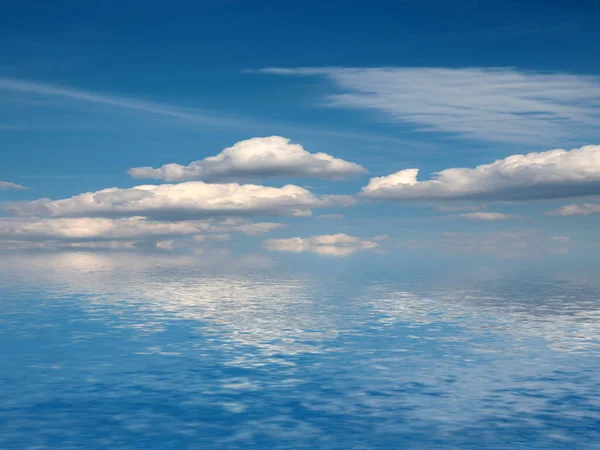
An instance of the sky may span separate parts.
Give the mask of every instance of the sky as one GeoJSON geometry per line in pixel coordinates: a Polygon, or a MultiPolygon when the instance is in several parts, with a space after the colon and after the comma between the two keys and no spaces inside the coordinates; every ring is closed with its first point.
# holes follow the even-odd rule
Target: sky
{"type": "Polygon", "coordinates": [[[598,54],[600,7],[592,1],[438,1],[295,2],[223,0],[218,2],[53,2],[21,1],[1,6],[0,27],[0,249],[148,251],[193,253],[208,256],[247,254],[291,258],[382,258],[392,255],[425,260],[442,257],[568,261],[593,260],[600,246],[596,237],[600,218],[600,69],[598,54]]]}

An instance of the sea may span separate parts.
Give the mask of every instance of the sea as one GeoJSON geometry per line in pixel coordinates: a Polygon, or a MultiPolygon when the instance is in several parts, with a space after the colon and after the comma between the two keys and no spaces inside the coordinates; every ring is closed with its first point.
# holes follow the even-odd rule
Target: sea
{"type": "Polygon", "coordinates": [[[457,264],[372,261],[373,257],[268,256],[259,254],[236,257],[228,261],[205,261],[196,256],[114,251],[16,251],[0,255],[0,450],[85,449],[346,449],[600,449],[600,268],[545,267],[539,264],[457,264]]]}

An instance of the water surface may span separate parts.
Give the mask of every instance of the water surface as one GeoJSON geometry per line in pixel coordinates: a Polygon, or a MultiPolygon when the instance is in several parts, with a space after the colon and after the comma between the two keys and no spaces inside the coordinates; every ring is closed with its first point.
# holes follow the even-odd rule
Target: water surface
{"type": "Polygon", "coordinates": [[[409,273],[394,267],[381,271],[361,271],[333,260],[312,268],[273,263],[257,256],[226,267],[207,264],[192,258],[119,253],[69,252],[3,255],[0,262],[0,449],[249,449],[253,448],[386,449],[509,449],[600,449],[600,277],[589,273],[477,270],[462,277],[427,273],[409,273]]]}

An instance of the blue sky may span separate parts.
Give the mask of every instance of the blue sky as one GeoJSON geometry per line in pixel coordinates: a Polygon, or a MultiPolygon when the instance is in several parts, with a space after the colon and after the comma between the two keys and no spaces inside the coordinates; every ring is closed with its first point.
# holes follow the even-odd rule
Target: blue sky
{"type": "Polygon", "coordinates": [[[538,257],[569,258],[594,254],[600,214],[600,136],[600,63],[597,57],[599,8],[593,1],[490,1],[452,3],[439,1],[310,2],[172,2],[168,5],[137,2],[103,2],[94,6],[77,2],[17,2],[4,6],[0,19],[0,143],[0,200],[2,204],[0,235],[4,247],[127,246],[175,251],[193,248],[203,254],[222,250],[336,256],[394,254],[474,254],[513,258],[538,257]],[[184,178],[132,177],[128,169],[176,164],[182,166],[214,156],[231,147],[237,149],[220,164],[198,163],[184,178]],[[490,168],[434,173],[455,168],[474,168],[512,157],[490,168]],[[131,190],[134,186],[174,184],[181,187],[131,190]],[[512,156],[555,149],[568,151],[527,157],[512,156]],[[75,196],[118,187],[108,195],[75,196]],[[362,169],[345,171],[341,164],[355,164],[362,169]],[[241,189],[214,187],[239,182],[241,189]],[[263,137],[281,136],[276,146],[263,137]],[[257,152],[254,162],[243,160],[250,152],[257,152]],[[338,163],[326,162],[317,154],[325,154],[338,163]],[[418,178],[403,170],[419,168],[418,178]],[[284,185],[297,186],[296,190],[281,192],[284,185]],[[260,187],[250,193],[248,182],[260,187]]]}

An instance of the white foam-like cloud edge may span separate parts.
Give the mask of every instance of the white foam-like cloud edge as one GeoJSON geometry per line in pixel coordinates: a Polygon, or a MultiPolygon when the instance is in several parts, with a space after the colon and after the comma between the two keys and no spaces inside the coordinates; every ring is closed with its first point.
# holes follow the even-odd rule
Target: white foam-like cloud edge
{"type": "Polygon", "coordinates": [[[576,204],[564,205],[554,210],[544,213],[547,215],[570,216],[581,215],[586,216],[596,214],[600,214],[600,204],[585,203],[581,204],[576,204]]]}
{"type": "Polygon", "coordinates": [[[175,181],[196,180],[215,182],[245,179],[259,179],[276,177],[342,179],[355,175],[366,173],[368,171],[360,165],[337,158],[325,153],[311,153],[307,151],[299,144],[292,144],[288,138],[278,136],[252,138],[241,141],[232,146],[225,149],[217,155],[192,162],[186,166],[174,163],[166,164],[159,168],[145,167],[130,168],[128,172],[133,178],[140,178],[159,179],[171,182],[175,181]]]}
{"type": "Polygon", "coordinates": [[[359,238],[342,233],[337,234],[313,236],[306,238],[297,237],[278,239],[269,239],[263,242],[263,247],[270,251],[291,252],[297,253],[304,252],[311,252],[323,255],[340,256],[345,256],[363,250],[373,249],[379,245],[376,241],[381,241],[388,238],[384,235],[378,236],[370,240],[363,240],[359,238]]]}
{"type": "Polygon", "coordinates": [[[22,190],[29,189],[26,187],[12,182],[4,181],[0,181],[0,190],[22,190]]]}
{"type": "Polygon", "coordinates": [[[487,221],[494,221],[516,219],[520,219],[520,217],[515,215],[506,214],[495,212],[472,212],[459,214],[458,213],[457,217],[470,220],[487,221]]]}
{"type": "Polygon", "coordinates": [[[106,248],[128,248],[144,241],[154,242],[168,239],[189,237],[196,242],[225,242],[230,239],[229,233],[240,233],[253,236],[261,235],[285,226],[281,223],[267,222],[252,223],[242,218],[229,218],[222,220],[211,219],[205,220],[170,222],[149,220],[144,217],[133,217],[114,219],[98,217],[72,218],[44,218],[32,217],[16,218],[0,218],[0,247],[49,247],[106,248]]]}
{"type": "Polygon", "coordinates": [[[287,185],[280,188],[249,184],[210,184],[198,181],[175,184],[143,185],[130,188],[111,188],[93,192],[89,192],[59,200],[43,199],[5,204],[2,208],[10,214],[20,216],[79,217],[106,217],[111,218],[133,216],[143,216],[152,219],[169,220],[173,221],[187,219],[221,216],[305,216],[311,214],[310,209],[338,206],[352,206],[355,202],[354,197],[341,195],[316,195],[304,188],[293,185],[287,185]]]}
{"type": "Polygon", "coordinates": [[[342,92],[329,95],[331,106],[375,111],[392,120],[415,126],[415,131],[448,133],[467,139],[502,142],[527,143],[553,142],[571,138],[579,139],[587,133],[591,135],[600,123],[600,77],[518,70],[513,68],[438,68],[416,67],[364,68],[267,68],[258,72],[291,76],[315,76],[327,78],[342,92]]]}
{"type": "Polygon", "coordinates": [[[431,180],[417,181],[418,169],[414,168],[402,170],[387,176],[372,178],[366,187],[362,188],[361,194],[366,197],[391,200],[439,200],[450,201],[459,200],[520,201],[596,195],[600,194],[600,145],[589,145],[570,150],[556,149],[547,151],[513,155],[497,161],[472,168],[448,168],[436,173],[431,180]]]}

